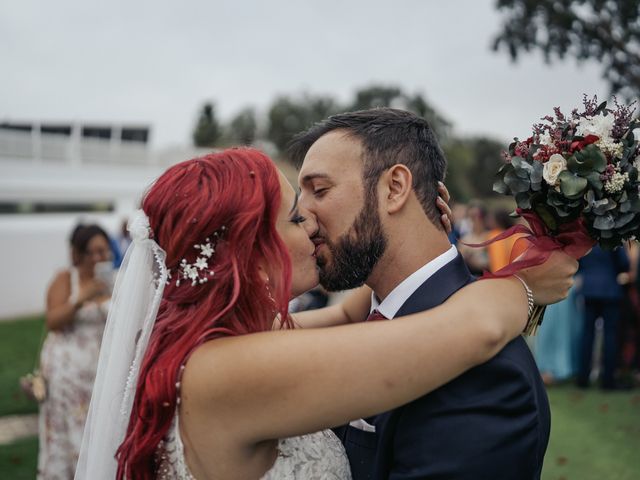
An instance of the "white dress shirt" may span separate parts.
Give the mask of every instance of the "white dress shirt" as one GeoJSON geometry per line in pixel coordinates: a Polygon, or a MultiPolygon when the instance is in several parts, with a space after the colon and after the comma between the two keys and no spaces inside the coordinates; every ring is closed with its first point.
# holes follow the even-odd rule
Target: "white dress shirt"
{"type": "Polygon", "coordinates": [[[457,257],[458,253],[456,247],[452,245],[448,250],[429,262],[406,278],[392,290],[381,303],[372,291],[371,307],[370,311],[377,310],[388,319],[393,319],[401,307],[418,288],[428,279],[439,270],[457,257]]]}

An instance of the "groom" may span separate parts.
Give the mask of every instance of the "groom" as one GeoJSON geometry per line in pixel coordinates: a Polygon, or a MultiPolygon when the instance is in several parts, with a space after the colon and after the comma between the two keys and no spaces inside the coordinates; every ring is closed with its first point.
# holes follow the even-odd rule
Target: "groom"
{"type": "MultiPolygon", "coordinates": [[[[456,249],[451,246],[439,220],[440,214],[436,207],[437,185],[445,177],[446,161],[431,129],[425,120],[405,111],[390,109],[376,109],[335,115],[297,136],[290,152],[302,165],[299,173],[300,195],[299,204],[317,217],[318,227],[314,240],[322,285],[329,290],[346,290],[366,283],[374,291],[370,320],[389,319],[436,307],[473,279],[456,249]]],[[[519,337],[511,342],[492,360],[467,372],[443,387],[404,406],[368,419],[357,420],[339,431],[351,464],[354,480],[412,479],[517,480],[539,479],[550,430],[550,415],[547,396],[534,361],[524,340],[519,337]]]]}

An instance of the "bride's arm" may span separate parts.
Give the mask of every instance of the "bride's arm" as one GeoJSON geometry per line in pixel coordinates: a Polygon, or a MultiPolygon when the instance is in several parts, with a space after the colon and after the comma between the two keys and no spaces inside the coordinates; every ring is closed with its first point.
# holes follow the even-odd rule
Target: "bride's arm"
{"type": "MultiPolygon", "coordinates": [[[[470,368],[488,360],[521,332],[526,322],[527,300],[523,286],[516,278],[479,281],[467,286],[439,307],[394,321],[347,325],[334,328],[268,332],[211,341],[199,348],[189,360],[183,379],[183,420],[185,428],[217,445],[221,442],[247,447],[268,439],[284,438],[338,425],[397,407],[441,386],[470,368]]],[[[554,253],[551,258],[562,261],[549,262],[522,274],[531,286],[539,304],[551,303],[565,297],[578,264],[564,254],[554,253]]]]}
{"type": "Polygon", "coordinates": [[[348,293],[342,302],[323,308],[295,313],[291,315],[297,328],[319,328],[359,322],[364,320],[368,317],[371,301],[371,288],[363,286],[348,293]]]}

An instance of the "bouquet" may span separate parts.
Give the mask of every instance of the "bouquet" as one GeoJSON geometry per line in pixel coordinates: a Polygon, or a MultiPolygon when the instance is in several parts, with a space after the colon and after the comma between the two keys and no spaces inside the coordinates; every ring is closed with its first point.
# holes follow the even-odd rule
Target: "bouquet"
{"type": "MultiPolygon", "coordinates": [[[[577,259],[586,254],[594,244],[610,249],[620,246],[622,242],[640,237],[640,185],[638,170],[640,166],[640,147],[634,136],[634,129],[640,127],[640,120],[631,118],[635,111],[634,105],[620,105],[614,98],[614,108],[608,108],[607,102],[598,103],[596,96],[589,100],[585,94],[583,101],[583,110],[574,109],[567,117],[556,107],[553,116],[545,116],[540,123],[533,126],[533,135],[522,142],[516,138],[504,155],[506,162],[498,171],[494,185],[495,192],[514,196],[518,207],[516,212],[527,220],[530,228],[519,225],[499,236],[496,240],[518,233],[525,233],[528,248],[519,260],[497,272],[495,276],[509,275],[522,268],[543,263],[553,250],[560,249],[577,259]]],[[[539,310],[537,318],[527,326],[525,333],[533,333],[542,320],[543,310],[539,310]]]]}

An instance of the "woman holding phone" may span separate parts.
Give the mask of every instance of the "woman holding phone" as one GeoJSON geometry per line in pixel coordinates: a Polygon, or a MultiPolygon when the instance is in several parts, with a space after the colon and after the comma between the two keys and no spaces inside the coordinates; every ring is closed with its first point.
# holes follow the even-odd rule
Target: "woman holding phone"
{"type": "Polygon", "coordinates": [[[73,478],[79,451],[97,365],[99,350],[111,295],[108,277],[113,276],[112,257],[108,236],[102,228],[95,225],[78,225],[72,232],[70,240],[72,266],[57,273],[48,288],[46,304],[46,321],[47,335],[41,351],[41,371],[47,383],[47,395],[40,407],[38,479],[73,478]]]}

